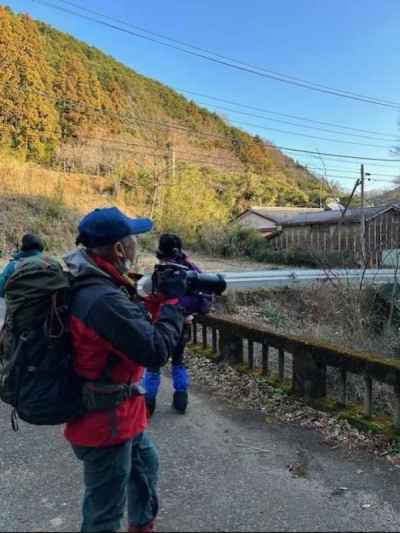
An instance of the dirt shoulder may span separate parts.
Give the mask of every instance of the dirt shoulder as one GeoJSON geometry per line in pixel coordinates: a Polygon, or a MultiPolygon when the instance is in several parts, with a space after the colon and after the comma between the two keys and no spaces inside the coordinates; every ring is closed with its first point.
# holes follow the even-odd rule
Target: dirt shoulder
{"type": "MultiPolygon", "coordinates": [[[[203,271],[220,272],[233,272],[263,270],[275,270],[285,268],[288,266],[265,263],[262,263],[239,258],[237,259],[232,258],[228,259],[209,257],[198,253],[194,253],[189,256],[203,271]]],[[[138,272],[151,272],[157,262],[154,254],[146,251],[140,251],[138,255],[138,272]]],[[[10,256],[0,257],[0,268],[3,268],[10,256]]],[[[61,258],[63,254],[54,254],[61,258]]]]}
{"type": "MultiPolygon", "coordinates": [[[[209,257],[198,253],[191,253],[190,257],[203,271],[220,272],[233,272],[263,270],[275,270],[283,268],[287,268],[287,266],[267,263],[262,263],[245,259],[239,259],[229,258],[229,259],[209,257]]],[[[140,253],[138,260],[139,271],[143,271],[146,272],[151,271],[157,261],[154,255],[145,251],[140,253]]]]}

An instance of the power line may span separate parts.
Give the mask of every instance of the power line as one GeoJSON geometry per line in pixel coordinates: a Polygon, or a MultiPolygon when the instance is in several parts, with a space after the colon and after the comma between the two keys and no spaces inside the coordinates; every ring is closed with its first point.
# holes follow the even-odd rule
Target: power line
{"type": "MultiPolygon", "coordinates": [[[[155,151],[160,151],[164,150],[166,156],[167,153],[166,148],[161,148],[156,145],[145,145],[129,141],[125,141],[118,139],[111,139],[99,137],[80,136],[80,138],[85,139],[95,140],[107,143],[118,144],[126,146],[134,146],[148,149],[153,151],[153,155],[155,151]]],[[[223,161],[230,163],[238,169],[242,169],[235,159],[222,157],[217,156],[217,159],[208,157],[207,161],[210,163],[219,163],[223,161]]],[[[181,153],[183,154],[197,157],[199,154],[192,152],[188,152],[185,150],[181,150],[178,148],[173,149],[177,154],[181,153]]],[[[203,159],[202,162],[206,162],[203,159]]]]}
{"type": "MultiPolygon", "coordinates": [[[[220,158],[216,159],[207,157],[207,159],[197,159],[198,155],[192,152],[188,152],[184,150],[177,149],[175,148],[174,150],[180,160],[185,158],[179,156],[179,154],[187,155],[191,157],[193,156],[197,158],[190,161],[201,163],[214,164],[224,166],[220,163],[226,161],[233,164],[228,166],[231,169],[239,170],[243,170],[243,167],[234,163],[238,163],[235,160],[226,158],[220,158]]],[[[127,146],[135,146],[145,148],[152,150],[161,151],[162,149],[157,147],[153,145],[143,145],[136,143],[127,142],[127,141],[107,139],[95,137],[86,137],[82,137],[90,140],[94,140],[127,146]]],[[[164,158],[167,154],[166,148],[164,149],[164,158]]],[[[154,156],[154,151],[147,153],[154,156]]],[[[228,168],[226,165],[225,168],[228,168]]]]}
{"type": "MultiPolygon", "coordinates": [[[[153,145],[148,145],[117,140],[113,140],[96,137],[86,136],[80,137],[89,141],[98,141],[127,146],[134,146],[147,149],[148,150],[139,152],[126,148],[117,148],[117,150],[131,153],[140,156],[146,156],[150,155],[154,157],[156,151],[162,152],[162,149],[153,145]]],[[[193,153],[187,152],[183,150],[175,150],[183,155],[178,156],[179,160],[189,163],[194,163],[206,165],[214,165],[219,167],[220,169],[228,171],[240,171],[241,169],[236,166],[221,165],[220,160],[200,159],[192,157],[193,153]]],[[[350,180],[354,181],[358,177],[325,175],[320,177],[314,175],[317,179],[342,180],[350,180]]],[[[369,177],[369,181],[385,183],[390,183],[398,185],[397,181],[381,179],[369,177]]],[[[26,135],[32,137],[37,137],[42,139],[46,131],[40,132],[32,132],[26,135]]],[[[160,157],[166,157],[167,153],[164,148],[164,155],[160,154],[160,157]]],[[[10,131],[4,127],[0,127],[1,131],[10,131]]],[[[310,172],[311,169],[306,169],[310,172]]]]}
{"type": "Polygon", "coordinates": [[[238,102],[217,97],[201,93],[186,90],[180,88],[176,88],[174,90],[187,94],[209,99],[236,106],[242,108],[260,112],[267,113],[292,119],[301,120],[312,123],[345,129],[353,131],[387,137],[396,141],[400,138],[393,134],[389,134],[373,130],[350,127],[350,126],[317,120],[302,116],[284,113],[279,112],[245,104],[238,102]]]}
{"type": "MultiPolygon", "coordinates": [[[[69,14],[76,17],[131,35],[131,36],[154,42],[160,45],[218,64],[237,70],[255,75],[259,77],[270,79],[291,85],[322,93],[328,94],[361,102],[368,103],[398,110],[400,109],[400,103],[384,99],[376,98],[326,86],[267,70],[261,67],[257,67],[217,53],[189,45],[184,45],[192,48],[192,50],[183,48],[180,46],[160,41],[158,38],[150,37],[122,27],[115,24],[116,19],[101,14],[91,9],[91,13],[113,21],[112,23],[97,19],[92,17],[58,5],[52,4],[44,0],[31,0],[34,2],[69,14]],[[202,50],[198,52],[192,51],[196,49],[202,50]],[[212,54],[214,57],[204,54],[212,54]]],[[[90,12],[87,8],[70,3],[67,3],[83,11],[90,12]]],[[[167,40],[171,40],[170,38],[162,37],[167,40]]],[[[145,30],[139,30],[144,33],[145,30]]],[[[61,0],[66,4],[65,0],[61,0]]]]}
{"type": "MultiPolygon", "coordinates": [[[[133,153],[140,155],[150,155],[154,157],[156,151],[161,152],[160,157],[166,157],[167,153],[166,148],[163,149],[154,145],[147,145],[114,139],[105,139],[105,138],[83,135],[78,138],[90,141],[97,141],[125,146],[133,146],[147,149],[147,151],[138,152],[130,149],[113,148],[109,146],[106,148],[133,153]]],[[[242,171],[244,168],[237,164],[236,165],[234,160],[226,158],[220,158],[216,159],[212,158],[202,159],[197,158],[197,154],[193,154],[193,152],[188,152],[183,150],[175,149],[176,154],[182,154],[182,156],[178,155],[178,158],[184,160],[195,163],[218,166],[225,170],[238,171],[242,171]],[[232,165],[227,165],[222,162],[227,161],[232,162],[232,165]],[[192,155],[196,155],[195,159],[192,155]]],[[[46,133],[54,133],[54,131],[31,132],[24,135],[28,138],[33,138],[42,139],[46,133]]],[[[0,131],[4,131],[12,134],[8,128],[0,126],[0,131]]],[[[96,146],[93,143],[91,146],[96,146]]]]}
{"type": "MultiPolygon", "coordinates": [[[[187,131],[193,134],[201,135],[209,137],[227,140],[226,136],[219,135],[203,132],[196,132],[187,127],[174,125],[175,124],[166,124],[161,122],[151,121],[147,119],[140,119],[126,113],[122,114],[108,110],[100,109],[85,103],[78,101],[64,98],[60,102],[64,104],[67,103],[84,107],[95,111],[101,114],[107,113],[113,116],[122,117],[140,123],[149,123],[168,129],[173,129],[187,131]]],[[[232,120],[231,122],[243,125],[286,134],[291,134],[322,141],[335,142],[342,144],[347,144],[377,148],[382,149],[388,149],[388,147],[380,145],[375,145],[367,143],[357,143],[350,141],[345,141],[314,136],[309,135],[297,132],[293,132],[276,128],[271,128],[256,124],[253,124],[241,121],[236,121],[232,120]]],[[[56,101],[59,101],[59,99],[41,91],[30,89],[31,90],[56,101]]]]}
{"type": "MultiPolygon", "coordinates": [[[[334,157],[326,156],[325,156],[328,160],[330,162],[338,162],[342,164],[357,166],[357,172],[359,172],[359,163],[355,161],[339,159],[334,157]]],[[[400,170],[398,165],[396,166],[388,165],[380,163],[374,163],[374,167],[385,168],[396,170],[400,170]]],[[[318,157],[314,157],[310,156],[308,157],[312,157],[311,162],[309,161],[302,161],[296,160],[297,162],[304,166],[308,166],[310,164],[315,164],[315,160],[318,157]]],[[[304,158],[308,156],[299,156],[304,158]]]]}
{"type": "MultiPolygon", "coordinates": [[[[79,106],[93,111],[100,114],[107,114],[122,119],[126,119],[137,123],[150,124],[159,129],[174,129],[178,131],[186,131],[191,133],[197,135],[219,139],[226,141],[228,140],[227,136],[214,134],[206,132],[202,132],[196,131],[187,127],[174,124],[160,122],[147,119],[139,118],[127,113],[120,113],[103,108],[99,108],[84,102],[67,98],[60,98],[56,96],[53,96],[43,91],[40,91],[31,87],[24,87],[19,89],[22,91],[31,91],[56,102],[65,106],[65,104],[70,104],[74,106],[79,106]]],[[[129,125],[126,122],[125,125],[129,125]]]]}
{"type": "Polygon", "coordinates": [[[260,129],[268,131],[272,131],[280,133],[303,137],[317,140],[349,145],[370,147],[375,148],[388,150],[390,148],[388,146],[378,145],[367,143],[363,143],[351,141],[346,141],[338,139],[333,139],[311,135],[306,134],[287,130],[282,130],[278,128],[273,128],[257,124],[249,123],[241,121],[234,120],[230,120],[232,123],[246,126],[260,129]]]}
{"type": "MultiPolygon", "coordinates": [[[[151,150],[162,151],[163,149],[154,145],[146,145],[115,139],[109,139],[98,137],[81,136],[82,139],[94,140],[98,141],[126,146],[134,146],[144,148],[151,150]]],[[[191,161],[196,162],[214,164],[218,164],[224,160],[233,164],[230,168],[240,170],[244,169],[238,165],[234,165],[235,161],[229,158],[219,158],[217,159],[212,158],[202,159],[191,159],[191,161]]],[[[175,153],[197,157],[198,154],[184,150],[175,149],[175,153]]],[[[349,169],[327,169],[327,173],[336,172],[343,172],[348,173],[349,169]]],[[[381,174],[373,173],[374,176],[383,176],[397,178],[397,176],[388,174],[381,174]]],[[[303,170],[312,171],[324,170],[324,169],[307,167],[303,170]]],[[[389,181],[387,180],[377,180],[374,178],[370,178],[376,181],[389,181]]],[[[154,151],[148,153],[154,156],[154,151]]],[[[353,179],[351,178],[342,178],[345,179],[353,179]]],[[[164,155],[166,155],[166,150],[164,155]]]]}
{"type": "MultiPolygon", "coordinates": [[[[370,173],[374,176],[389,177],[396,178],[400,176],[400,170],[398,175],[397,175],[381,173],[372,172],[370,173]]],[[[349,169],[338,169],[335,168],[331,169],[326,169],[328,173],[335,172],[349,173],[349,169]]],[[[326,170],[322,168],[315,168],[307,166],[307,170],[324,171],[326,170]]],[[[354,172],[358,173],[357,174],[358,176],[359,172],[355,168],[354,172]]]]}
{"type": "MultiPolygon", "coordinates": [[[[278,119],[276,119],[262,115],[237,110],[214,104],[211,104],[213,108],[220,110],[227,111],[238,114],[248,116],[265,120],[293,126],[297,127],[310,129],[312,130],[343,135],[359,138],[366,139],[382,141],[388,142],[388,139],[352,133],[346,133],[341,131],[322,128],[314,126],[310,126],[305,124],[299,124],[289,121],[278,119]]],[[[210,105],[204,102],[199,101],[195,102],[199,105],[210,105]]],[[[393,141],[398,141],[398,138],[393,137],[393,141]]]]}
{"type": "MultiPolygon", "coordinates": [[[[335,143],[369,147],[388,150],[390,148],[382,145],[378,145],[367,143],[359,143],[351,141],[345,141],[338,139],[333,139],[310,135],[298,132],[295,132],[286,130],[282,130],[278,128],[273,128],[257,124],[254,124],[241,121],[231,120],[231,122],[237,124],[275,132],[298,136],[309,138],[321,141],[333,142],[335,143]]],[[[167,126],[173,128],[185,129],[191,131],[193,131],[188,128],[172,125],[174,126],[167,126]]],[[[131,120],[144,120],[142,119],[136,119],[136,117],[130,117],[131,120]]],[[[222,138],[226,140],[226,136],[222,138]]]]}
{"type": "MultiPolygon", "coordinates": [[[[153,145],[144,145],[116,139],[108,139],[96,137],[82,136],[81,138],[85,139],[94,140],[127,146],[134,146],[151,149],[152,150],[157,149],[161,152],[161,149],[153,145]]],[[[229,161],[227,162],[235,163],[233,159],[223,158],[213,159],[209,158],[207,159],[191,159],[192,162],[206,163],[211,164],[218,164],[222,161],[229,161]]],[[[185,155],[198,157],[192,152],[188,152],[184,150],[176,149],[174,150],[178,154],[180,153],[185,155]]],[[[327,169],[327,173],[336,172],[348,172],[348,169],[327,169]]],[[[373,173],[374,176],[384,176],[388,177],[397,178],[398,176],[387,174],[381,174],[373,173]]],[[[308,167],[304,169],[308,171],[314,171],[323,170],[325,169],[312,168],[308,167]]],[[[242,170],[242,168],[238,165],[233,165],[229,168],[233,169],[242,170]]],[[[386,182],[389,180],[382,180],[370,177],[370,179],[374,181],[379,181],[386,182]]],[[[342,179],[354,179],[349,177],[343,177],[342,179]]],[[[154,156],[154,151],[150,153],[154,156]]]]}
{"type": "MultiPolygon", "coordinates": [[[[86,103],[75,100],[53,97],[47,93],[33,89],[29,89],[57,102],[66,103],[70,103],[90,109],[102,114],[107,113],[119,117],[123,117],[138,123],[148,123],[153,125],[157,128],[169,129],[173,129],[190,132],[191,134],[220,139],[226,141],[230,139],[226,136],[213,134],[212,133],[195,131],[189,128],[182,126],[143,119],[140,119],[127,114],[122,114],[107,110],[97,108],[86,103]]],[[[389,162],[395,163],[400,162],[398,159],[376,158],[361,156],[356,156],[345,154],[328,153],[282,146],[265,143],[264,144],[265,149],[274,149],[290,151],[300,153],[312,154],[319,156],[323,155],[326,156],[338,157],[346,159],[355,159],[359,160],[389,162]]],[[[21,88],[22,91],[27,89],[21,88]]]]}
{"type": "MultiPolygon", "coordinates": [[[[357,177],[353,177],[345,176],[338,178],[340,177],[334,176],[327,176],[327,179],[334,180],[349,180],[353,181],[353,182],[357,180],[357,177]]],[[[378,179],[369,178],[365,178],[366,180],[371,181],[385,183],[389,183],[394,184],[398,186],[400,185],[398,182],[392,180],[378,179]]]]}
{"type": "Polygon", "coordinates": [[[280,146],[275,146],[275,148],[288,151],[302,153],[313,154],[318,155],[338,157],[346,159],[353,159],[369,161],[377,161],[396,162],[400,162],[399,158],[397,159],[374,158],[362,156],[356,156],[345,154],[326,153],[317,151],[299,149],[297,148],[286,147],[280,146]]]}

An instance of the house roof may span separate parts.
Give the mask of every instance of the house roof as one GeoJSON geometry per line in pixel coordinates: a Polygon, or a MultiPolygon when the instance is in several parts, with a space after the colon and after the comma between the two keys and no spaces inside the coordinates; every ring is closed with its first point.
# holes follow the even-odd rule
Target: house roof
{"type": "Polygon", "coordinates": [[[279,224],[297,215],[311,213],[318,213],[323,212],[323,209],[317,208],[291,207],[280,207],[275,206],[271,207],[252,207],[241,213],[238,218],[240,218],[247,213],[253,213],[266,219],[270,220],[279,224]]]}
{"type": "MultiPolygon", "coordinates": [[[[358,222],[361,220],[362,208],[352,208],[347,210],[343,218],[341,210],[329,210],[316,213],[299,213],[281,222],[281,226],[286,227],[291,226],[328,224],[335,223],[342,219],[346,223],[358,222]]],[[[387,206],[371,207],[364,208],[366,220],[368,220],[393,209],[400,211],[400,204],[395,204],[387,206]]]]}

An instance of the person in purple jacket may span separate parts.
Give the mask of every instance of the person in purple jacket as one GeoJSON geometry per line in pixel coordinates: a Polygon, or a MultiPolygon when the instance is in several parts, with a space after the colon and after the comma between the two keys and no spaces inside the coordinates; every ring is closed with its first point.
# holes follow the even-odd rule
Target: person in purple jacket
{"type": "MultiPolygon", "coordinates": [[[[190,383],[188,371],[184,363],[184,354],[185,346],[190,337],[190,326],[194,314],[204,314],[208,313],[212,302],[212,295],[203,294],[186,295],[180,298],[180,302],[186,310],[187,317],[183,336],[172,357],[172,377],[174,390],[173,399],[173,407],[180,413],[185,414],[188,404],[188,390],[190,383]]],[[[182,241],[178,235],[166,233],[160,236],[158,250],[156,254],[160,264],[173,263],[181,265],[195,272],[201,272],[200,268],[189,260],[183,249],[182,241]]],[[[160,368],[152,368],[146,370],[144,381],[144,386],[146,390],[146,403],[150,417],[154,412],[156,407],[156,400],[161,382],[161,377],[160,368]]]]}

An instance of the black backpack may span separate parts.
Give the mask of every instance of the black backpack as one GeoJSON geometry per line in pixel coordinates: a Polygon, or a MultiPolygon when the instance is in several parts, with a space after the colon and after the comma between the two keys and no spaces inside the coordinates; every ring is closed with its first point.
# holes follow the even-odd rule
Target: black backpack
{"type": "Polygon", "coordinates": [[[58,262],[48,257],[36,257],[22,261],[5,286],[6,312],[5,321],[0,336],[0,399],[12,406],[12,423],[14,430],[18,429],[17,416],[26,422],[36,425],[53,425],[62,424],[80,416],[85,410],[82,403],[82,384],[72,368],[72,342],[68,324],[69,302],[72,291],[68,274],[64,271],[58,262]]]}

